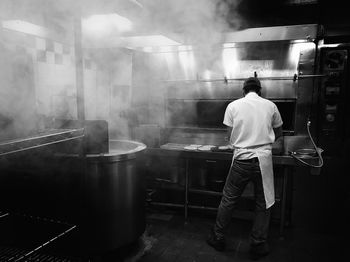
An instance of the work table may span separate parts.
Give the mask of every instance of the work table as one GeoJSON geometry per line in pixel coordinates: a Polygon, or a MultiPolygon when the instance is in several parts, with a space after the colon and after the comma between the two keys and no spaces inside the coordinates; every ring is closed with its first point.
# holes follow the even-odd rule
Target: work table
{"type": "MultiPolygon", "coordinates": [[[[181,149],[175,149],[153,148],[147,148],[146,153],[152,155],[162,156],[175,157],[188,158],[201,159],[224,160],[232,160],[233,152],[223,152],[201,151],[193,151],[181,149]]],[[[273,163],[277,165],[282,165],[293,166],[300,165],[292,156],[288,155],[273,155],[273,163]]]]}
{"type": "MultiPolygon", "coordinates": [[[[184,144],[175,144],[169,143],[164,145],[159,148],[146,148],[146,154],[151,157],[155,157],[160,158],[164,157],[167,158],[181,158],[185,160],[185,183],[184,187],[185,199],[184,207],[185,219],[187,219],[188,213],[188,208],[192,207],[188,204],[188,196],[190,191],[189,180],[191,175],[189,169],[189,162],[198,159],[218,161],[232,161],[233,151],[210,151],[190,150],[184,149],[184,144]]],[[[283,237],[286,215],[287,188],[288,180],[289,175],[294,173],[293,168],[297,166],[304,166],[300,163],[290,155],[273,155],[273,164],[282,168],[282,176],[280,204],[280,236],[283,237]]],[[[309,157],[309,161],[314,162],[316,158],[309,157]]]]}

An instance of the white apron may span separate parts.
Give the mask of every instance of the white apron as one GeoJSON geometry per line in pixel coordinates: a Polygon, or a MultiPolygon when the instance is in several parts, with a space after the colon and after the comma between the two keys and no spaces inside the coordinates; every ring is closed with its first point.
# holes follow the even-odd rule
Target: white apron
{"type": "Polygon", "coordinates": [[[262,176],[262,180],[265,199],[266,205],[266,209],[270,208],[275,202],[274,181],[273,169],[272,154],[272,145],[265,145],[260,147],[252,148],[235,148],[233,157],[232,162],[233,164],[234,159],[245,153],[253,153],[259,160],[259,164],[262,176]]]}

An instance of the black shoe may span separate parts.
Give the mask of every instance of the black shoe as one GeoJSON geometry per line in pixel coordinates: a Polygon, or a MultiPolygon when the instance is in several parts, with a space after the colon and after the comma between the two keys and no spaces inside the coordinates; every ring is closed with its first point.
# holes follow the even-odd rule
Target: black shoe
{"type": "Polygon", "coordinates": [[[225,240],[223,239],[218,239],[212,230],[208,237],[207,241],[208,245],[212,246],[214,249],[221,252],[225,250],[225,240]]]}
{"type": "Polygon", "coordinates": [[[269,254],[269,248],[267,243],[261,243],[263,244],[255,245],[251,245],[249,252],[250,254],[250,258],[253,260],[257,260],[266,256],[269,254]]]}

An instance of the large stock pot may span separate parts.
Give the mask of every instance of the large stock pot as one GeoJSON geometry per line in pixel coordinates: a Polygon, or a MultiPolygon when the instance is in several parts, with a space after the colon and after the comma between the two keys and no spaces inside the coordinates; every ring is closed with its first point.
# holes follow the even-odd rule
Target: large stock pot
{"type": "Polygon", "coordinates": [[[109,153],[105,154],[90,154],[86,155],[86,166],[83,190],[85,198],[83,202],[86,206],[84,216],[81,220],[82,234],[83,247],[98,251],[111,250],[134,242],[145,230],[145,181],[143,176],[140,172],[140,154],[146,149],[146,145],[138,142],[125,140],[110,140],[109,145],[109,153]]]}

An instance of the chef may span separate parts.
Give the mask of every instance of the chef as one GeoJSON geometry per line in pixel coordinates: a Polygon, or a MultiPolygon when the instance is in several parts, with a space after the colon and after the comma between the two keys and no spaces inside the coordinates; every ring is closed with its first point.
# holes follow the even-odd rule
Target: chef
{"type": "Polygon", "coordinates": [[[251,181],[254,185],[255,203],[256,213],[250,237],[250,254],[255,258],[259,258],[265,256],[269,253],[269,247],[267,241],[270,217],[270,210],[275,201],[273,169],[272,156],[272,143],[283,145],[282,126],[283,123],[277,106],[271,101],[261,97],[261,83],[257,78],[251,77],[246,80],[243,85],[243,89],[244,97],[231,102],[226,109],[223,122],[228,128],[230,143],[234,149],[232,162],[223,191],[223,195],[219,206],[215,224],[212,229],[208,239],[207,243],[219,251],[225,250],[225,231],[230,223],[233,211],[247,184],[251,181]]]}

